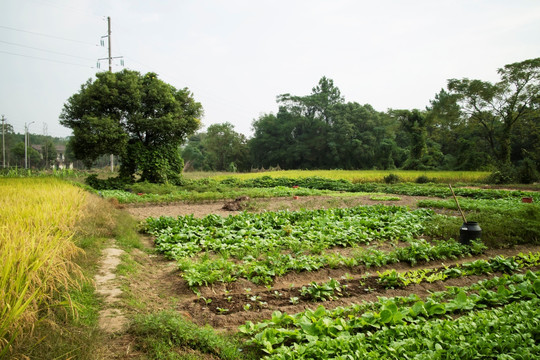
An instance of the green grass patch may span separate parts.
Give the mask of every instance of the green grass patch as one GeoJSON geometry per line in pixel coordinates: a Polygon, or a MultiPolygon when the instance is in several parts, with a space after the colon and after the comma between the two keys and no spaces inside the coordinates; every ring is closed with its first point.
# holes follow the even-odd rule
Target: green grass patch
{"type": "Polygon", "coordinates": [[[226,335],[219,334],[209,326],[201,327],[183,318],[179,313],[171,311],[165,311],[154,314],[142,315],[136,317],[129,333],[137,337],[139,350],[144,351],[151,359],[204,359],[207,353],[221,359],[231,360],[252,358],[242,347],[240,342],[234,338],[226,335]]]}
{"type": "MultiPolygon", "coordinates": [[[[498,207],[490,204],[489,206],[480,207],[475,211],[468,212],[466,215],[467,221],[474,221],[478,222],[482,229],[482,241],[490,247],[498,248],[507,247],[518,244],[540,244],[540,205],[524,204],[525,206],[506,206],[502,205],[498,207]]],[[[455,238],[459,238],[459,230],[463,222],[462,217],[457,217],[438,215],[428,220],[425,226],[426,234],[434,237],[455,238]]],[[[432,204],[423,202],[422,205],[432,204]]],[[[469,203],[465,203],[466,208],[469,203]]],[[[503,200],[502,204],[506,204],[503,200]]]]}
{"type": "Polygon", "coordinates": [[[370,200],[377,201],[397,201],[401,200],[401,198],[396,196],[387,196],[382,195],[378,196],[372,196],[371,195],[370,200]]]}
{"type": "Polygon", "coordinates": [[[116,219],[115,236],[116,244],[129,253],[133,249],[143,250],[144,248],[139,235],[137,231],[138,222],[130,216],[126,215],[125,213],[117,212],[116,219]]]}
{"type": "Polygon", "coordinates": [[[116,270],[117,275],[124,276],[126,276],[137,273],[139,267],[137,262],[128,254],[123,254],[120,256],[121,262],[117,267],[116,270]]]}

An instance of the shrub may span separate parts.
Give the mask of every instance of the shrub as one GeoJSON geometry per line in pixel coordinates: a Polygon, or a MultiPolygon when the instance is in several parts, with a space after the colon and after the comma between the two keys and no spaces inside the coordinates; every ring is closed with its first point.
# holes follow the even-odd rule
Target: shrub
{"type": "Polygon", "coordinates": [[[419,184],[429,183],[430,182],[434,182],[425,175],[422,175],[417,178],[416,178],[415,182],[419,184]]]}
{"type": "Polygon", "coordinates": [[[511,165],[501,165],[498,169],[492,172],[487,178],[487,182],[493,184],[508,184],[512,183],[516,181],[516,172],[515,168],[511,165]]]}
{"type": "Polygon", "coordinates": [[[401,179],[398,175],[391,173],[390,174],[384,177],[384,182],[388,184],[395,184],[401,181],[401,179]]]}
{"type": "Polygon", "coordinates": [[[85,183],[91,187],[96,190],[122,190],[126,188],[131,182],[129,179],[117,177],[113,177],[105,179],[98,179],[97,175],[93,174],[88,176],[85,180],[85,183]]]}
{"type": "Polygon", "coordinates": [[[520,166],[517,171],[517,178],[520,183],[529,184],[537,181],[540,179],[540,175],[536,168],[535,162],[531,158],[527,158],[522,161],[520,166]]]}

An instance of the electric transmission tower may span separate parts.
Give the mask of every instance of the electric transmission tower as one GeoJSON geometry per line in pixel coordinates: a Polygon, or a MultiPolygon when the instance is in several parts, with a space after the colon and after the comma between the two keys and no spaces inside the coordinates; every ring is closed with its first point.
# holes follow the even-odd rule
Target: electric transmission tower
{"type": "MultiPolygon", "coordinates": [[[[108,46],[108,57],[98,59],[97,66],[99,69],[100,67],[100,61],[104,60],[108,60],[108,71],[112,73],[112,59],[121,59],[121,63],[122,67],[124,65],[123,56],[118,56],[114,57],[112,56],[111,39],[111,21],[110,17],[107,17],[107,21],[108,27],[107,35],[102,36],[101,39],[101,45],[104,46],[104,38],[107,38],[108,46]]],[[[110,156],[110,160],[111,172],[114,172],[114,156],[112,153],[110,156]]]]}

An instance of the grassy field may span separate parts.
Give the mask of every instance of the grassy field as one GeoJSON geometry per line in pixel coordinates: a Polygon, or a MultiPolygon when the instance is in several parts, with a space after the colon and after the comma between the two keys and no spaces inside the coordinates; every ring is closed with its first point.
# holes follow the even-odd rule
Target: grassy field
{"type": "Polygon", "coordinates": [[[459,171],[423,171],[401,170],[296,170],[283,170],[281,171],[276,171],[245,173],[194,172],[187,172],[183,175],[189,179],[213,178],[217,180],[221,180],[230,177],[238,178],[243,180],[255,178],[263,176],[295,178],[318,177],[333,179],[343,179],[348,180],[354,183],[363,182],[383,182],[385,177],[391,174],[394,174],[400,177],[402,181],[409,182],[413,182],[421,176],[427,177],[430,181],[437,182],[453,182],[476,183],[481,182],[491,173],[487,172],[459,171]]]}

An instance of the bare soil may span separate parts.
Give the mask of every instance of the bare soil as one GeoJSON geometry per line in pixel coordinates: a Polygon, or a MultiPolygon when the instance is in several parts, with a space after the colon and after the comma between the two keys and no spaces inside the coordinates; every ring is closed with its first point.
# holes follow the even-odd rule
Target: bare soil
{"type": "MultiPolygon", "coordinates": [[[[369,199],[375,195],[365,195],[361,196],[342,197],[324,196],[305,196],[307,197],[272,198],[252,199],[247,201],[244,210],[255,212],[285,210],[316,209],[347,207],[362,205],[373,205],[377,204],[390,205],[408,206],[412,208],[416,207],[417,201],[424,199],[433,199],[433,197],[399,195],[400,200],[387,201],[375,200],[369,199]]],[[[168,216],[175,217],[193,214],[194,217],[203,217],[209,214],[215,214],[223,216],[227,216],[237,214],[242,211],[234,211],[223,209],[224,204],[230,203],[227,201],[216,201],[214,202],[192,203],[181,202],[166,204],[137,204],[124,206],[126,211],[136,218],[141,220],[150,217],[168,216]]]]}
{"type": "MultiPolygon", "coordinates": [[[[321,304],[329,308],[376,300],[380,297],[405,296],[414,293],[422,297],[427,296],[430,292],[444,290],[446,286],[466,286],[486,277],[472,276],[448,280],[443,282],[424,283],[400,289],[386,289],[376,282],[376,272],[391,269],[403,271],[415,268],[435,268],[452,265],[480,258],[489,258],[498,254],[508,256],[516,255],[521,252],[540,251],[540,246],[517,246],[510,249],[489,250],[481,256],[461,259],[421,263],[414,267],[404,263],[393,264],[382,268],[368,269],[362,266],[352,268],[322,269],[312,272],[291,273],[277,279],[271,288],[256,285],[245,279],[240,279],[234,283],[199,288],[200,298],[195,294],[181,277],[181,273],[176,267],[174,262],[165,260],[161,255],[149,255],[143,252],[131,253],[143,269],[131,279],[130,286],[131,296],[146,304],[145,310],[150,312],[168,309],[174,309],[193,321],[201,325],[209,324],[217,329],[234,331],[238,326],[248,321],[256,321],[270,317],[273,311],[278,310],[290,313],[296,313],[308,308],[315,308],[321,304]],[[322,302],[314,302],[300,295],[301,288],[312,282],[326,282],[330,278],[337,279],[343,285],[347,285],[342,296],[334,300],[322,302]],[[291,298],[299,298],[297,303],[291,303],[291,298]],[[249,304],[249,311],[244,307],[249,304]]],[[[256,212],[267,210],[338,207],[378,204],[391,204],[415,207],[418,200],[426,197],[400,196],[400,201],[372,201],[369,195],[352,197],[325,197],[279,198],[251,200],[249,209],[256,212]]],[[[226,216],[237,213],[222,209],[224,201],[199,204],[176,203],[167,205],[133,206],[124,209],[139,220],[151,216],[175,216],[192,214],[198,218],[211,214],[226,216]]],[[[152,238],[144,238],[148,247],[153,247],[152,238]]]]}

